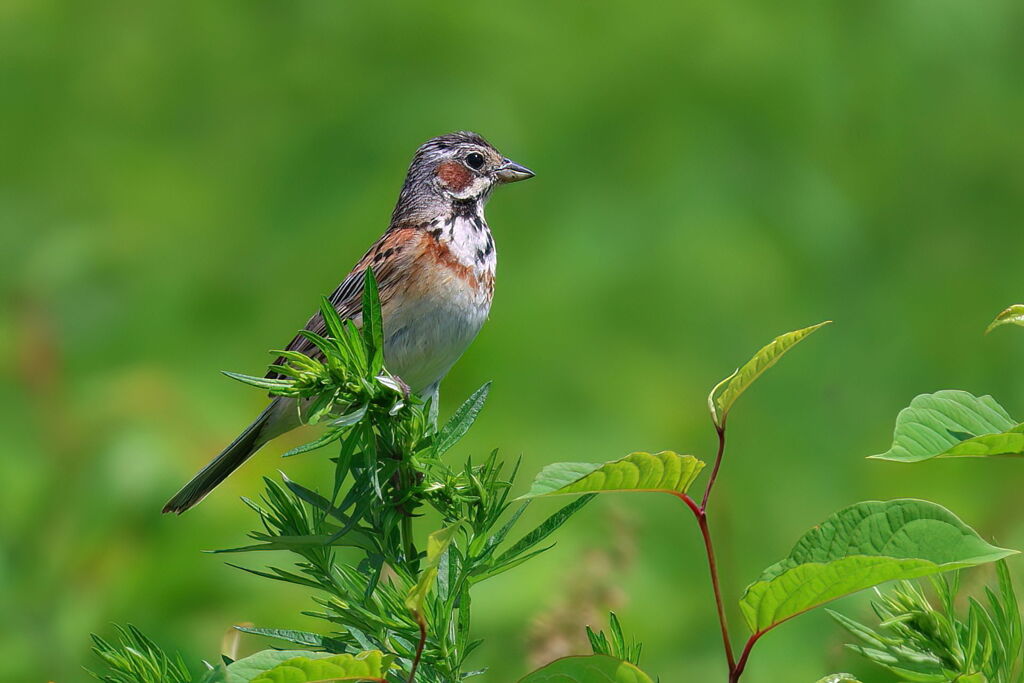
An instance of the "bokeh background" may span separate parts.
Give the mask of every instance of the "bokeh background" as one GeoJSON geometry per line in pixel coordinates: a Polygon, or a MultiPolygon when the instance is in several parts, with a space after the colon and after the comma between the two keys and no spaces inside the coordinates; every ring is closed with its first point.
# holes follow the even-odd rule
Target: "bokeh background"
{"type": "MultiPolygon", "coordinates": [[[[829,318],[837,322],[808,341],[744,397],[732,415],[729,452],[713,508],[725,583],[732,597],[816,521],[855,500],[918,495],[944,503],[999,544],[1024,548],[1021,462],[934,462],[907,467],[863,459],[888,447],[896,413],[916,394],[949,387],[993,394],[1015,415],[1024,415],[1024,335],[1009,328],[985,338],[983,327],[1002,307],[1022,300],[1024,181],[1024,5],[1014,0],[934,0],[655,2],[154,2],[7,0],[0,5],[0,268],[3,443],[0,461],[0,657],[3,681],[85,681],[91,631],[111,636],[111,622],[132,622],[193,663],[216,658],[232,623],[308,628],[309,595],[240,572],[201,550],[238,544],[256,520],[239,501],[279,468],[312,483],[327,472],[323,452],[284,462],[275,458],[288,444],[271,446],[199,508],[179,519],[159,515],[162,502],[260,410],[262,394],[221,377],[222,368],[257,374],[384,228],[412,152],[427,137],[457,129],[476,129],[538,174],[535,180],[498,191],[488,210],[501,255],[493,318],[443,387],[445,412],[488,378],[495,380],[490,404],[458,455],[501,451],[525,459],[520,489],[548,461],[613,459],[633,450],[671,449],[711,457],[715,440],[703,403],[710,387],[778,333],[829,318]]],[[[475,603],[487,681],[513,681],[533,662],[580,646],[581,629],[611,606],[645,646],[643,665],[666,681],[722,680],[722,660],[698,535],[686,511],[671,498],[618,496],[596,501],[560,533],[556,549],[482,588],[475,603]]],[[[764,638],[751,662],[750,682],[811,681],[834,670],[855,670],[868,682],[888,679],[842,652],[843,636],[823,613],[812,613],[764,638]]],[[[851,615],[867,610],[862,595],[839,603],[851,615]]],[[[266,644],[245,636],[242,654],[266,644]]]]}

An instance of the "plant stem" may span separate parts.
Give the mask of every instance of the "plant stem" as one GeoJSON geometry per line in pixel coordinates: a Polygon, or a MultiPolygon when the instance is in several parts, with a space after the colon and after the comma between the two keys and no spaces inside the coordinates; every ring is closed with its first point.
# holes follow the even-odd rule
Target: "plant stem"
{"type": "Polygon", "coordinates": [[[416,618],[419,628],[420,637],[418,642],[414,659],[411,666],[408,683],[414,683],[416,673],[425,645],[427,637],[427,625],[425,619],[422,614],[416,612],[416,618]]]}
{"type": "Polygon", "coordinates": [[[726,441],[726,415],[721,424],[715,424],[715,428],[717,433],[719,442],[718,449],[714,465],[710,476],[708,480],[700,507],[700,511],[706,511],[710,495],[717,478],[723,457],[726,441]]]}
{"type": "Polygon", "coordinates": [[[720,423],[714,423],[719,442],[714,465],[706,485],[702,500],[699,506],[687,495],[683,493],[683,499],[695,515],[704,543],[724,648],[728,666],[730,683],[735,683],[741,675],[753,642],[748,643],[737,664],[732,647],[717,568],[717,563],[707,517],[707,510],[709,499],[720,469],[726,444],[726,415],[720,423]]]}
{"type": "Polygon", "coordinates": [[[764,635],[765,631],[760,631],[750,636],[741,654],[740,658],[736,664],[731,667],[729,683],[737,683],[745,668],[749,656],[753,647],[761,636],[764,635]]]}
{"type": "Polygon", "coordinates": [[[732,647],[720,584],[718,575],[717,564],[706,514],[687,494],[683,493],[678,495],[682,501],[688,505],[696,517],[704,542],[705,548],[723,643],[730,675],[730,681],[736,680],[732,677],[737,666],[732,647]]]}
{"type": "Polygon", "coordinates": [[[401,524],[401,528],[402,544],[406,566],[413,568],[417,553],[415,546],[413,535],[413,519],[411,515],[403,513],[401,524]]]}

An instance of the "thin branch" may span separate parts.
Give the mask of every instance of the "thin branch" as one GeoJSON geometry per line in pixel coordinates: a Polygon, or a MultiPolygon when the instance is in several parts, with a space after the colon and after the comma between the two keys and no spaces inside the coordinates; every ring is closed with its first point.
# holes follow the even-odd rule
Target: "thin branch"
{"type": "Polygon", "coordinates": [[[414,683],[417,669],[420,662],[427,638],[427,626],[424,616],[417,611],[415,616],[419,627],[420,636],[407,683],[414,683]]]}
{"type": "Polygon", "coordinates": [[[702,513],[700,508],[688,494],[684,493],[671,492],[677,497],[685,503],[691,510],[695,516],[700,517],[702,513]]]}
{"type": "Polygon", "coordinates": [[[729,668],[733,670],[735,662],[731,644],[727,621],[717,569],[717,565],[707,521],[706,514],[701,514],[697,519],[704,540],[718,616],[720,624],[722,638],[729,668]]]}
{"type": "Polygon", "coordinates": [[[739,659],[734,666],[732,666],[730,672],[729,683],[737,683],[744,671],[748,659],[752,649],[760,637],[764,635],[767,631],[759,631],[751,635],[747,641],[739,659]]]}
{"type": "Polygon", "coordinates": [[[736,662],[731,644],[729,631],[719,579],[716,560],[706,514],[687,494],[683,493],[677,495],[693,512],[700,528],[704,543],[720,627],[721,635],[729,670],[731,676],[736,666],[736,662]]]}
{"type": "Polygon", "coordinates": [[[726,416],[722,420],[721,424],[715,424],[715,428],[717,433],[719,442],[718,449],[714,465],[710,476],[708,480],[700,507],[700,511],[706,511],[710,495],[717,478],[723,457],[726,441],[726,416]]]}

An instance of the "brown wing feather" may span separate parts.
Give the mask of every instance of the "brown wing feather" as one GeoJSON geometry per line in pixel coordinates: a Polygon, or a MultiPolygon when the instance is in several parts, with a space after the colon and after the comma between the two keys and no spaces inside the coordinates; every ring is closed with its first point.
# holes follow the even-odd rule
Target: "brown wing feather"
{"type": "MultiPolygon", "coordinates": [[[[391,228],[373,245],[331,295],[329,299],[342,320],[350,319],[361,326],[363,284],[366,268],[372,267],[377,280],[382,308],[388,303],[415,257],[422,249],[423,231],[413,227],[391,228]]],[[[322,355],[318,348],[301,334],[297,334],[284,350],[296,351],[317,359],[322,355]]],[[[318,310],[308,321],[303,329],[327,337],[326,326],[322,315],[318,310]]],[[[270,370],[265,377],[272,378],[281,377],[278,373],[270,370]]],[[[279,357],[274,363],[279,364],[285,361],[279,357]]]]}

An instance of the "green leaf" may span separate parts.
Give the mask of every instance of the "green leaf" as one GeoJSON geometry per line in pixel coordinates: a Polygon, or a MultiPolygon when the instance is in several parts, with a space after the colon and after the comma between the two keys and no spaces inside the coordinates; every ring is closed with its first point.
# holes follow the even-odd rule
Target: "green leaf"
{"type": "MultiPolygon", "coordinates": [[[[337,311],[334,305],[328,297],[322,297],[320,306],[321,314],[324,320],[325,328],[330,338],[334,340],[336,347],[343,342],[344,338],[343,324],[337,311]]],[[[306,337],[312,341],[312,337],[306,337]]]]}
{"type": "Polygon", "coordinates": [[[282,640],[299,645],[328,649],[343,647],[343,643],[332,638],[309,632],[296,630],[242,626],[236,625],[235,629],[244,633],[282,640]]]}
{"type": "Polygon", "coordinates": [[[595,632],[590,625],[586,626],[586,633],[594,654],[605,654],[631,663],[638,666],[643,645],[634,640],[627,643],[617,616],[614,612],[609,612],[609,631],[607,635],[602,631],[595,632]]]}
{"type": "Polygon", "coordinates": [[[265,650],[234,662],[227,666],[227,683],[249,683],[259,675],[272,669],[283,662],[300,657],[304,657],[308,659],[318,659],[334,656],[328,653],[320,653],[304,650],[265,650]]]}
{"type": "Polygon", "coordinates": [[[421,613],[423,604],[437,576],[439,564],[443,555],[461,527],[461,521],[457,523],[433,533],[428,537],[425,564],[422,570],[417,584],[410,589],[405,601],[406,607],[416,614],[421,613]]]}
{"type": "Polygon", "coordinates": [[[188,683],[192,679],[180,655],[169,655],[133,625],[115,626],[118,633],[118,642],[115,646],[94,633],[92,636],[94,653],[105,663],[107,670],[100,673],[89,672],[95,677],[107,683],[188,683]]]}
{"type": "Polygon", "coordinates": [[[836,673],[824,677],[818,680],[817,683],[860,683],[853,675],[846,673],[836,673]]]}
{"type": "Polygon", "coordinates": [[[1024,304],[1017,304],[1009,307],[999,314],[986,329],[986,334],[998,327],[1009,324],[1024,326],[1024,304]]]}
{"type": "Polygon", "coordinates": [[[650,677],[634,665],[606,655],[592,655],[566,657],[555,661],[521,679],[519,683],[654,683],[650,677]]]}
{"type": "MultiPolygon", "coordinates": [[[[308,653],[282,661],[246,680],[249,683],[322,683],[338,681],[385,681],[384,677],[392,662],[392,657],[379,651],[373,650],[354,655],[348,654],[321,656],[321,653],[308,653]]],[[[233,670],[236,665],[247,660],[241,660],[228,667],[229,676],[228,683],[234,683],[233,670]]]]}
{"type": "Polygon", "coordinates": [[[753,358],[714,388],[709,397],[709,405],[715,424],[721,426],[735,402],[759,377],[793,347],[801,341],[832,321],[826,321],[816,325],[787,333],[777,337],[757,352],[753,358]],[[720,388],[722,393],[715,396],[720,388]]]}
{"type": "Polygon", "coordinates": [[[524,536],[494,561],[493,566],[487,565],[486,570],[474,578],[474,582],[491,578],[518,565],[553,546],[549,546],[533,553],[525,554],[540,543],[561,526],[572,516],[593,499],[596,494],[587,494],[564,506],[524,536]]]}
{"type": "Polygon", "coordinates": [[[326,430],[325,433],[315,440],[291,449],[282,455],[282,458],[291,457],[321,448],[339,439],[344,434],[344,430],[340,428],[326,430]]]}
{"type": "MultiPolygon", "coordinates": [[[[195,681],[195,683],[226,683],[227,679],[226,670],[221,666],[211,667],[207,664],[209,668],[202,673],[195,681]]],[[[134,681],[133,683],[138,683],[138,681],[134,681]]]]}
{"type": "Polygon", "coordinates": [[[915,462],[936,457],[969,457],[1014,456],[1024,455],[1024,425],[1019,424],[990,396],[977,397],[965,391],[955,390],[945,390],[930,394],[918,395],[897,417],[892,446],[886,452],[868,457],[901,462],[915,462]]]}
{"type": "Polygon", "coordinates": [[[334,420],[329,423],[331,427],[340,428],[349,427],[363,420],[366,415],[369,408],[369,404],[364,404],[353,411],[334,420]]]}
{"type": "Polygon", "coordinates": [[[294,551],[312,547],[322,547],[335,546],[359,548],[368,551],[374,550],[375,546],[372,538],[363,531],[352,529],[340,536],[336,533],[331,535],[300,535],[292,536],[259,534],[253,537],[265,542],[238,547],[208,551],[214,554],[285,550],[294,551]]]}
{"type": "Polygon", "coordinates": [[[664,492],[678,494],[685,492],[704,466],[703,462],[690,455],[681,455],[668,450],[655,454],[635,452],[619,460],[602,463],[558,463],[546,466],[536,477],[528,493],[520,498],[587,493],[638,491],[664,492]]]}
{"type": "Polygon", "coordinates": [[[473,393],[454,413],[448,421],[440,430],[435,441],[435,450],[438,457],[442,455],[458,442],[468,431],[475,421],[485,402],[491,386],[491,382],[487,382],[473,393]]]}
{"type": "Polygon", "coordinates": [[[271,390],[290,389],[294,384],[293,380],[287,379],[270,379],[262,377],[258,377],[226,371],[221,372],[228,377],[244,383],[264,389],[271,390]]]}
{"type": "Polygon", "coordinates": [[[373,355],[373,363],[371,371],[375,374],[381,370],[383,347],[382,313],[377,281],[372,268],[368,266],[364,275],[364,285],[362,295],[362,330],[364,345],[373,355]]]}
{"type": "Polygon", "coordinates": [[[859,503],[840,510],[803,536],[786,558],[766,569],[758,579],[747,588],[739,603],[750,630],[760,634],[790,618],[841,596],[896,579],[909,579],[999,560],[1017,552],[992,546],[944,507],[922,500],[900,499],[886,502],[872,501],[859,503]]]}

